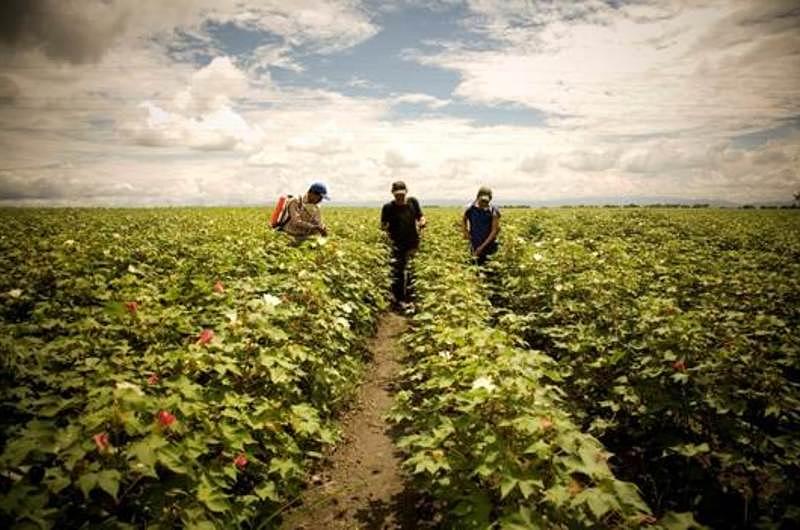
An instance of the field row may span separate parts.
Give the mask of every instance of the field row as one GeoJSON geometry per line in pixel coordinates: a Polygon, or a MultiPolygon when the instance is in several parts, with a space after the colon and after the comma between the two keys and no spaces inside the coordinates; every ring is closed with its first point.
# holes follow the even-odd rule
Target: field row
{"type": "Polygon", "coordinates": [[[557,360],[569,408],[584,428],[598,436],[615,455],[612,462],[620,476],[636,482],[655,511],[693,511],[702,522],[717,528],[775,528],[800,523],[797,476],[800,471],[800,323],[800,218],[792,212],[654,212],[564,210],[519,213],[504,222],[503,245],[493,270],[497,322],[501,328],[557,360]]]}
{"type": "Polygon", "coordinates": [[[569,416],[562,391],[559,364],[541,352],[520,348],[512,336],[490,326],[491,308],[475,270],[467,265],[468,256],[456,230],[442,217],[438,226],[430,229],[415,265],[418,312],[412,319],[412,331],[405,341],[409,354],[392,418],[404,433],[399,445],[408,453],[404,466],[416,479],[419,486],[446,504],[451,528],[486,528],[498,525],[503,528],[633,528],[655,525],[662,528],[688,528],[694,525],[690,514],[668,513],[658,522],[634,485],[617,479],[606,461],[611,456],[596,438],[583,432],[569,416]]]}
{"type": "Polygon", "coordinates": [[[263,212],[228,210],[156,211],[34,211],[4,212],[0,290],[0,351],[2,370],[0,429],[0,526],[66,528],[88,524],[94,527],[211,528],[269,525],[279,520],[279,511],[301,488],[303,471],[338,434],[331,419],[349,401],[362,366],[364,339],[372,333],[378,312],[386,306],[388,251],[370,213],[348,214],[330,222],[340,237],[297,245],[266,228],[263,212]]]}

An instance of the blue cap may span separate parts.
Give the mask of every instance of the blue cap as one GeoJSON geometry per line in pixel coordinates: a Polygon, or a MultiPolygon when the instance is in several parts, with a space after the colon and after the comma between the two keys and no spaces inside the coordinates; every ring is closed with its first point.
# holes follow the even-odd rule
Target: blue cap
{"type": "Polygon", "coordinates": [[[325,184],[321,182],[315,182],[310,186],[309,191],[316,193],[322,196],[322,198],[326,200],[330,200],[327,194],[327,188],[325,184]]]}

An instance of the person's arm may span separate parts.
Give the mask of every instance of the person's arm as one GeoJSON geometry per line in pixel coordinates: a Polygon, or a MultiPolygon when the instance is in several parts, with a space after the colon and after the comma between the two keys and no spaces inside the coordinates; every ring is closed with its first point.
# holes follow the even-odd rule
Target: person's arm
{"type": "Polygon", "coordinates": [[[476,248],[474,254],[477,256],[483,253],[486,247],[493,242],[496,238],[500,230],[499,217],[499,212],[498,212],[492,216],[492,223],[490,232],[486,239],[476,248]]]}
{"type": "Polygon", "coordinates": [[[386,205],[384,205],[381,211],[381,229],[388,232],[389,229],[388,212],[386,205]]]}
{"type": "Polygon", "coordinates": [[[466,209],[463,214],[462,221],[462,225],[463,235],[465,239],[469,240],[470,236],[469,232],[470,228],[468,216],[469,209],[466,209]]]}
{"type": "Polygon", "coordinates": [[[322,213],[318,205],[315,209],[314,217],[313,221],[315,225],[318,232],[324,237],[328,235],[327,228],[324,223],[322,219],[322,213]]]}
{"type": "Polygon", "coordinates": [[[418,201],[416,198],[412,198],[409,200],[413,201],[413,207],[415,211],[415,221],[419,229],[425,228],[427,221],[422,211],[418,201]]]}

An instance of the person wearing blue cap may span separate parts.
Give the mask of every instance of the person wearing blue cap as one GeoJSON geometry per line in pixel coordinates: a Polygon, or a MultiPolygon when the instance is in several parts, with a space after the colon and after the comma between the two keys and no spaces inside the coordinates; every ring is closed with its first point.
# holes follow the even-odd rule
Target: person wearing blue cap
{"type": "Polygon", "coordinates": [[[283,231],[297,238],[304,238],[316,234],[327,236],[327,228],[323,222],[319,204],[323,199],[329,200],[327,188],[323,182],[315,182],[309,188],[305,195],[291,199],[286,207],[288,211],[288,220],[284,226],[283,231]]]}

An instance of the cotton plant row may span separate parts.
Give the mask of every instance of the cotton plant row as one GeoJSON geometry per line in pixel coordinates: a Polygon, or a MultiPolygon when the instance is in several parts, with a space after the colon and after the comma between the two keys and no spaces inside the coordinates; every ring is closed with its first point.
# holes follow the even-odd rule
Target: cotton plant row
{"type": "Polygon", "coordinates": [[[299,491],[304,471],[338,435],[332,418],[350,399],[364,360],[364,339],[373,332],[378,312],[385,306],[387,250],[365,214],[342,216],[339,237],[296,244],[266,227],[265,213],[252,210],[186,210],[174,211],[70,211],[58,217],[42,211],[3,212],[7,232],[20,238],[29,225],[47,234],[27,249],[3,240],[2,270],[9,271],[0,290],[3,418],[0,422],[0,526],[54,528],[81,526],[175,528],[271,527],[280,523],[280,511],[299,491]]]}
{"type": "Polygon", "coordinates": [[[698,520],[719,528],[781,528],[800,524],[796,475],[800,472],[800,383],[796,380],[800,343],[795,331],[800,321],[798,298],[800,218],[790,212],[563,210],[518,213],[505,219],[503,248],[495,261],[494,288],[500,327],[557,360],[572,413],[616,454],[620,476],[636,481],[655,510],[693,511],[698,520]]]}
{"type": "Polygon", "coordinates": [[[694,525],[690,514],[669,514],[658,522],[634,485],[617,479],[608,463],[611,454],[595,438],[582,432],[565,410],[557,363],[540,352],[521,348],[513,337],[492,327],[486,293],[474,269],[466,264],[467,251],[458,244],[458,234],[445,224],[429,232],[415,263],[417,313],[412,320],[412,330],[405,342],[408,352],[396,403],[391,415],[401,431],[400,447],[407,453],[404,466],[420,486],[445,505],[447,526],[454,528],[632,528],[648,526],[685,529],[694,525]]]}

